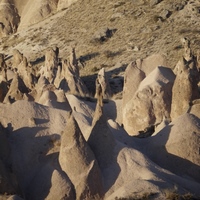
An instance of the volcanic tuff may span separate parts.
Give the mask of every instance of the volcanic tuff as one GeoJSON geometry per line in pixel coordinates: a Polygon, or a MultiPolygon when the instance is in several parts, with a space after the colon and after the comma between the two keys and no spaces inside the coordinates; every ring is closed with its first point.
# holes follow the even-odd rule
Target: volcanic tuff
{"type": "Polygon", "coordinates": [[[40,200],[67,199],[72,200],[111,199],[167,199],[171,195],[181,198],[199,199],[200,195],[200,156],[199,148],[200,126],[199,73],[199,1],[145,0],[136,1],[128,0],[124,1],[66,0],[37,1],[25,0],[1,0],[0,5],[0,157],[0,199],[23,199],[40,200]]]}

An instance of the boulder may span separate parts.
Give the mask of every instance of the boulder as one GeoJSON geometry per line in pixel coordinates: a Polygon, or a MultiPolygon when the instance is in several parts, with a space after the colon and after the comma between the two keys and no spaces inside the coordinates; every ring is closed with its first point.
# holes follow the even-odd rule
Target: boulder
{"type": "Polygon", "coordinates": [[[174,82],[175,76],[172,70],[168,68],[162,67],[157,67],[141,82],[138,89],[135,94],[132,98],[125,106],[123,110],[123,124],[125,129],[129,135],[137,135],[147,132],[152,128],[152,132],[155,125],[161,123],[163,120],[163,118],[170,118],[171,105],[172,91],[172,87],[174,82]]]}

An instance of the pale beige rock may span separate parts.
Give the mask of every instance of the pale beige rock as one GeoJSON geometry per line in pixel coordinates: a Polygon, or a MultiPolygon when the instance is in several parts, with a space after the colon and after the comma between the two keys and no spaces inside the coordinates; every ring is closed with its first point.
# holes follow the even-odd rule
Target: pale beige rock
{"type": "Polygon", "coordinates": [[[106,117],[103,113],[103,97],[101,85],[99,83],[98,88],[96,94],[98,94],[96,107],[92,123],[92,129],[89,137],[87,141],[95,155],[96,158],[101,169],[104,168],[108,167],[112,163],[114,158],[113,157],[114,148],[116,144],[113,136],[109,129],[106,125],[107,121],[106,117]]]}
{"type": "Polygon", "coordinates": [[[129,135],[138,135],[142,131],[146,132],[150,128],[157,124],[161,123],[164,118],[170,118],[171,104],[172,92],[171,92],[175,77],[175,76],[171,69],[163,67],[157,67],[141,82],[139,87],[132,99],[128,102],[123,110],[123,124],[125,129],[129,135]]]}
{"type": "Polygon", "coordinates": [[[147,155],[150,156],[151,159],[162,167],[171,171],[176,174],[180,175],[180,176],[195,180],[199,182],[200,176],[198,172],[200,169],[199,145],[200,131],[200,123],[199,118],[191,114],[185,113],[179,117],[174,120],[168,125],[154,136],[150,138],[147,138],[145,144],[142,144],[145,146],[147,155]]]}
{"type": "MultiPolygon", "coordinates": [[[[25,4],[21,12],[21,21],[19,26],[19,30],[22,30],[23,28],[31,25],[41,21],[43,19],[50,15],[52,12],[56,11],[57,7],[58,0],[38,0],[34,1],[28,0],[27,3],[23,3],[25,4]]],[[[20,5],[19,7],[21,7],[20,5]]]]}
{"type": "Polygon", "coordinates": [[[61,147],[59,157],[59,161],[62,169],[69,177],[75,187],[76,193],[76,199],[92,199],[96,197],[103,197],[103,189],[100,170],[94,155],[85,140],[79,128],[77,123],[71,114],[67,122],[67,126],[62,135],[61,147]]]}
{"type": "Polygon", "coordinates": [[[81,79],[79,75],[79,71],[75,66],[70,64],[71,63],[66,60],[63,60],[62,65],[63,69],[63,73],[68,85],[70,91],[69,92],[69,93],[80,96],[86,96],[88,94],[88,90],[85,85],[81,79]]]}
{"type": "MultiPolygon", "coordinates": [[[[98,72],[97,79],[98,83],[101,85],[103,97],[105,99],[109,99],[111,96],[112,95],[109,83],[107,76],[105,72],[105,69],[103,68],[98,72]]],[[[99,94],[95,94],[96,99],[98,95],[99,94]]]]}
{"type": "Polygon", "coordinates": [[[123,108],[125,107],[127,103],[131,100],[138,88],[141,81],[145,78],[145,74],[140,68],[141,66],[139,60],[135,61],[137,62],[131,62],[127,67],[124,76],[124,80],[123,97],[123,108]]]}
{"type": "Polygon", "coordinates": [[[2,0],[0,3],[0,37],[6,36],[8,35],[16,32],[20,21],[20,16],[19,18],[18,12],[14,4],[13,5],[13,0],[2,0]]]}
{"type": "Polygon", "coordinates": [[[146,76],[150,73],[157,67],[160,66],[165,67],[169,66],[167,64],[167,60],[165,56],[161,54],[155,54],[151,55],[144,59],[139,61],[139,60],[137,61],[141,63],[138,65],[141,65],[140,69],[144,72],[146,76]]]}
{"type": "Polygon", "coordinates": [[[53,48],[49,48],[46,50],[45,57],[45,64],[44,73],[43,75],[48,79],[50,83],[54,83],[54,81],[56,74],[58,66],[58,54],[57,49],[54,50],[53,48]]]}
{"type": "Polygon", "coordinates": [[[15,75],[15,77],[13,79],[9,88],[9,90],[6,95],[4,99],[4,103],[12,103],[17,100],[21,100],[23,99],[23,95],[24,93],[28,93],[29,91],[28,89],[21,78],[17,75],[15,75]]]}
{"type": "Polygon", "coordinates": [[[19,50],[15,49],[13,51],[13,57],[12,68],[15,69],[15,68],[18,69],[18,65],[23,61],[23,55],[19,50]]]}
{"type": "Polygon", "coordinates": [[[189,108],[192,101],[199,98],[199,93],[197,84],[198,82],[198,72],[196,68],[196,63],[195,58],[194,58],[188,62],[183,58],[180,63],[179,68],[172,90],[172,99],[171,114],[171,118],[172,120],[185,113],[189,108]]]}

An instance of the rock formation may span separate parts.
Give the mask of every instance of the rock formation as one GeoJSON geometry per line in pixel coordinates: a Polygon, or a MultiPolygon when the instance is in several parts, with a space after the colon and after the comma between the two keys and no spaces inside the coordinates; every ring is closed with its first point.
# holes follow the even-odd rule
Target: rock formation
{"type": "Polygon", "coordinates": [[[17,100],[22,100],[23,98],[24,93],[29,93],[29,90],[28,89],[21,78],[17,75],[16,74],[12,81],[8,91],[4,99],[4,103],[12,103],[17,100]]]}
{"type": "Polygon", "coordinates": [[[19,18],[18,12],[14,5],[13,0],[2,0],[0,3],[0,37],[3,37],[16,32],[20,21],[20,16],[19,18]]]}
{"type": "Polygon", "coordinates": [[[59,160],[62,170],[68,175],[75,187],[76,193],[76,199],[92,199],[96,197],[102,197],[103,193],[103,190],[100,170],[94,155],[85,140],[79,128],[77,123],[71,114],[67,122],[67,126],[62,135],[61,147],[60,151],[59,160]]]}
{"type": "MultiPolygon", "coordinates": [[[[110,98],[112,94],[111,95],[111,91],[108,79],[106,75],[105,70],[103,67],[99,72],[97,78],[97,82],[101,85],[103,97],[104,99],[108,99],[110,98]]],[[[98,95],[98,94],[96,94],[95,96],[97,99],[98,95]]]]}
{"type": "Polygon", "coordinates": [[[23,61],[23,55],[19,50],[15,49],[13,51],[13,57],[12,68],[14,69],[18,69],[18,65],[23,61]]]}
{"type": "Polygon", "coordinates": [[[5,62],[4,55],[2,54],[0,54],[0,83],[2,81],[6,81],[7,79],[6,71],[7,67],[6,63],[5,62]]]}
{"type": "Polygon", "coordinates": [[[137,90],[131,100],[127,103],[123,109],[123,122],[125,130],[131,135],[137,135],[141,132],[147,132],[149,128],[153,128],[153,126],[162,122],[163,118],[170,118],[171,104],[172,92],[172,87],[174,82],[175,76],[171,69],[163,67],[158,67],[152,71],[140,84],[137,90]]]}
{"type": "Polygon", "coordinates": [[[65,59],[63,60],[62,65],[62,75],[66,81],[68,85],[69,91],[72,94],[80,96],[84,96],[83,97],[88,95],[88,90],[83,82],[80,77],[79,72],[79,68],[75,53],[75,49],[73,47],[71,50],[69,61],[65,59]]]}
{"type": "Polygon", "coordinates": [[[131,62],[127,67],[124,75],[124,79],[123,96],[123,108],[125,108],[126,104],[131,100],[138,88],[142,80],[146,77],[144,72],[140,69],[141,65],[139,64],[141,64],[140,60],[135,61],[137,62],[131,62]]]}
{"type": "Polygon", "coordinates": [[[46,50],[45,59],[45,65],[44,70],[42,75],[44,75],[50,83],[53,83],[55,78],[58,67],[58,48],[57,48],[54,50],[53,48],[49,48],[46,50]]]}
{"type": "Polygon", "coordinates": [[[145,139],[146,140],[144,145],[147,153],[154,162],[159,163],[160,166],[173,172],[184,177],[189,176],[193,179],[198,181],[200,180],[200,176],[198,172],[200,168],[199,147],[198,147],[200,135],[200,123],[199,119],[193,115],[185,113],[173,121],[154,136],[149,138],[145,139]],[[158,154],[155,152],[159,152],[158,154]]]}
{"type": "Polygon", "coordinates": [[[175,81],[172,90],[172,99],[171,114],[171,118],[172,120],[185,113],[189,108],[192,101],[199,98],[199,93],[197,84],[199,80],[198,81],[199,76],[198,71],[196,67],[196,59],[193,57],[192,59],[188,61],[183,58],[181,62],[179,62],[179,66],[175,81]]]}

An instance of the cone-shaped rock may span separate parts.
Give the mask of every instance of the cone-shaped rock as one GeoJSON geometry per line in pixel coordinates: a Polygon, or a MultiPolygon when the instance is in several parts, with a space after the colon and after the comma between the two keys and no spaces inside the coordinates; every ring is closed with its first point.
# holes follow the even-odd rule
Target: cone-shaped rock
{"type": "Polygon", "coordinates": [[[127,66],[124,77],[124,81],[123,96],[123,107],[131,100],[138,88],[141,82],[145,77],[145,73],[139,68],[141,67],[138,62],[132,62],[127,66]]]}
{"type": "Polygon", "coordinates": [[[19,76],[15,75],[15,76],[12,81],[8,92],[4,100],[5,103],[11,103],[15,101],[15,100],[19,100],[23,99],[23,95],[24,93],[28,93],[29,91],[27,87],[25,85],[23,81],[19,76]]]}
{"type": "MultiPolygon", "coordinates": [[[[97,78],[97,79],[99,83],[100,85],[101,83],[102,92],[104,100],[105,99],[109,99],[111,96],[111,91],[108,79],[106,75],[105,70],[103,67],[99,72],[97,78]]],[[[98,94],[96,94],[95,96],[97,99],[98,94]]]]}
{"type": "Polygon", "coordinates": [[[59,51],[57,47],[55,50],[52,48],[48,48],[50,49],[47,49],[45,56],[45,67],[44,76],[48,79],[50,83],[53,83],[56,76],[56,72],[58,67],[58,51],[59,51]]]}
{"type": "Polygon", "coordinates": [[[176,78],[172,89],[172,99],[171,114],[171,118],[172,120],[176,118],[186,112],[189,108],[192,101],[198,98],[199,98],[198,85],[197,86],[198,80],[198,74],[195,63],[195,58],[194,58],[188,62],[183,58],[180,63],[176,78]]]}
{"type": "Polygon", "coordinates": [[[71,94],[82,96],[86,96],[88,94],[88,90],[83,82],[79,76],[79,73],[77,69],[73,66],[66,60],[64,60],[62,64],[64,76],[68,84],[68,88],[69,88],[71,94]]]}
{"type": "Polygon", "coordinates": [[[86,142],[79,128],[77,123],[71,114],[67,122],[67,126],[62,136],[60,153],[59,156],[59,160],[62,170],[67,174],[74,185],[76,192],[76,199],[93,199],[96,197],[102,197],[103,193],[103,190],[101,177],[100,170],[94,155],[90,148],[86,142]]]}
{"type": "Polygon", "coordinates": [[[23,55],[19,50],[15,49],[13,51],[13,60],[12,67],[18,69],[18,65],[23,61],[23,55]]]}
{"type": "Polygon", "coordinates": [[[107,125],[107,119],[105,115],[103,113],[103,98],[101,84],[98,84],[96,94],[98,94],[97,103],[93,119],[92,126],[93,127],[90,135],[88,139],[88,143],[90,146],[96,157],[101,169],[110,165],[113,161],[113,155],[115,144],[115,140],[107,125]]]}

